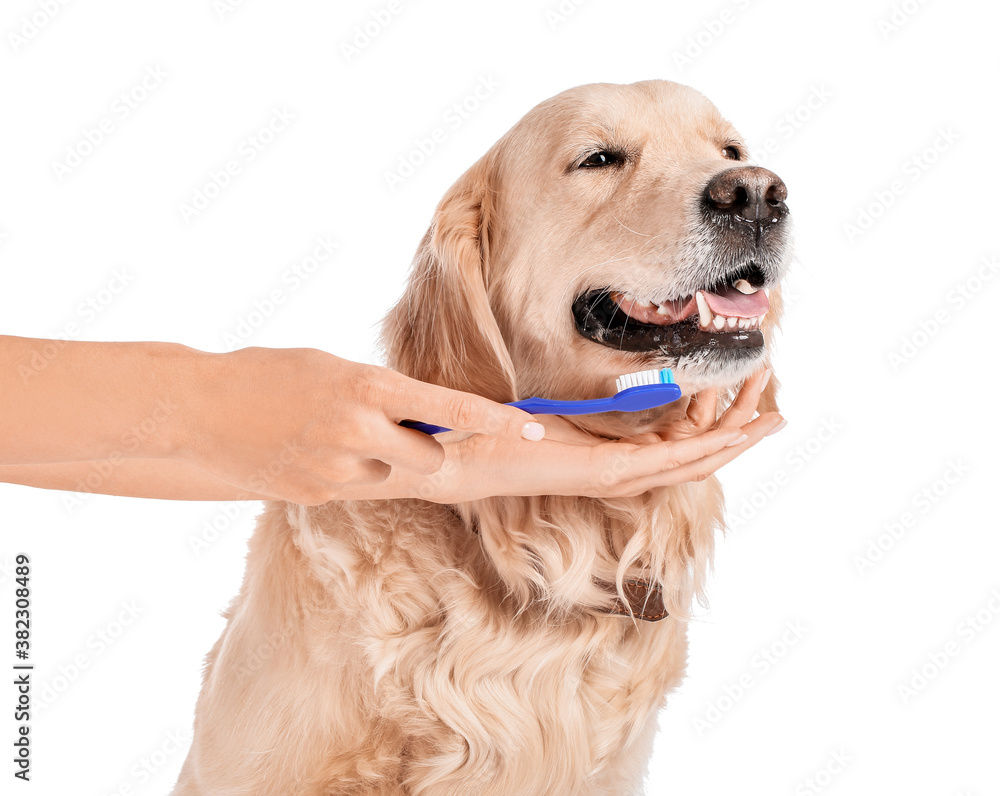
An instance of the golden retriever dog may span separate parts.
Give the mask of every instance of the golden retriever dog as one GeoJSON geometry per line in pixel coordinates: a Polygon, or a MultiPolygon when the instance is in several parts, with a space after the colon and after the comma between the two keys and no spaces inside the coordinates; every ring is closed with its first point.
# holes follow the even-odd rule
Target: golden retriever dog
{"type": "MultiPolygon", "coordinates": [[[[251,541],[243,586],[228,612],[225,632],[210,652],[196,711],[194,741],[174,794],[505,796],[641,794],[660,709],[683,675],[687,656],[686,621],[703,588],[724,503],[716,477],[616,497],[495,497],[452,506],[414,499],[332,502],[314,507],[268,502],[251,541]]],[[[597,84],[574,88],[536,106],[447,191],[417,252],[407,289],[384,321],[382,336],[388,366],[409,376],[505,402],[531,396],[582,400],[612,395],[617,375],[671,366],[685,396],[714,387],[728,394],[766,364],[790,250],[785,186],[774,173],[749,164],[743,139],[702,94],[676,83],[649,81],[626,85],[597,84]]],[[[573,418],[575,427],[613,440],[663,431],[685,411],[686,399],[661,409],[573,418]]],[[[760,411],[774,407],[774,378],[761,397],[760,411]]]]}

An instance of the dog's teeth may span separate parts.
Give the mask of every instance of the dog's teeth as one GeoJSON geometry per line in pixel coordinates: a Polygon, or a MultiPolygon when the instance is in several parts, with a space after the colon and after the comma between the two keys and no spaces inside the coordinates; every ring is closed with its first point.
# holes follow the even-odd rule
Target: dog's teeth
{"type": "Polygon", "coordinates": [[[745,330],[750,328],[750,323],[748,319],[739,319],[739,328],[745,330]]]}
{"type": "Polygon", "coordinates": [[[758,326],[763,324],[766,313],[757,317],[756,321],[757,319],[758,326]]]}
{"type": "Polygon", "coordinates": [[[729,317],[727,320],[727,324],[730,329],[735,328],[738,322],[738,319],[734,317],[729,317]]]}
{"type": "Polygon", "coordinates": [[[650,309],[655,306],[651,301],[643,299],[636,299],[635,301],[636,305],[642,308],[646,309],[650,309]]]}
{"type": "Polygon", "coordinates": [[[662,316],[669,316],[669,310],[666,304],[662,304],[657,307],[656,314],[662,316]]]}
{"type": "Polygon", "coordinates": [[[743,294],[752,294],[758,291],[757,289],[752,287],[748,281],[744,279],[740,279],[732,285],[743,294]]]}
{"type": "Polygon", "coordinates": [[[623,302],[636,303],[636,297],[630,293],[626,292],[623,296],[623,302]]]}
{"type": "Polygon", "coordinates": [[[726,323],[726,319],[721,315],[717,315],[714,319],[713,324],[717,330],[721,331],[724,327],[726,323]]]}
{"type": "Polygon", "coordinates": [[[698,291],[696,294],[696,300],[699,313],[699,322],[701,327],[706,328],[712,324],[713,320],[713,315],[702,292],[698,291]]]}

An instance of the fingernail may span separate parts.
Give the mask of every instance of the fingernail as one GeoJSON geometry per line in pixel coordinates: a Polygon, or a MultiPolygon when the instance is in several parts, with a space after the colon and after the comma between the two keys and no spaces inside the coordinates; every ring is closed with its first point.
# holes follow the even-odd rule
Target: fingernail
{"type": "Polygon", "coordinates": [[[771,368],[769,368],[764,375],[763,380],[761,386],[762,391],[767,385],[771,377],[773,372],[771,368]]]}
{"type": "Polygon", "coordinates": [[[526,422],[523,427],[521,434],[522,438],[531,441],[539,441],[543,439],[545,435],[545,427],[541,424],[537,422],[526,422]]]}
{"type": "Polygon", "coordinates": [[[765,436],[770,436],[775,434],[782,430],[787,424],[787,420],[782,419],[780,423],[776,425],[773,429],[766,433],[765,436]]]}
{"type": "Polygon", "coordinates": [[[726,447],[732,447],[740,445],[748,439],[748,437],[746,434],[742,434],[742,435],[735,439],[729,443],[727,443],[726,447]]]}

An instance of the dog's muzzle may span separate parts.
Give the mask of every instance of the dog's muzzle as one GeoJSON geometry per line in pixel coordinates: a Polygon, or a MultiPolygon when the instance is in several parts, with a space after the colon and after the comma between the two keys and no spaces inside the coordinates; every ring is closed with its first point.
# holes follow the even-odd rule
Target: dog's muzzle
{"type": "Polygon", "coordinates": [[[717,223],[721,221],[728,225],[732,245],[740,246],[751,243],[758,248],[765,240],[788,216],[787,189],[783,181],[773,172],[758,166],[745,166],[728,169],[717,174],[707,184],[702,196],[705,215],[717,223]]]}

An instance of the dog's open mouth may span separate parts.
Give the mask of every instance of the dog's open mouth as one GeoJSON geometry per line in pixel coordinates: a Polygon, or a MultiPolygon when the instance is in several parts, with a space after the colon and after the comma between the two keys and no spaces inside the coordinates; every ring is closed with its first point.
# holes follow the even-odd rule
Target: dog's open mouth
{"type": "Polygon", "coordinates": [[[750,280],[741,276],[700,289],[693,294],[676,300],[657,302],[612,288],[588,291],[576,299],[572,308],[577,329],[584,336],[601,344],[632,352],[661,351],[679,356],[701,348],[760,348],[765,344],[760,327],[770,307],[768,295],[761,279],[750,280]]]}

